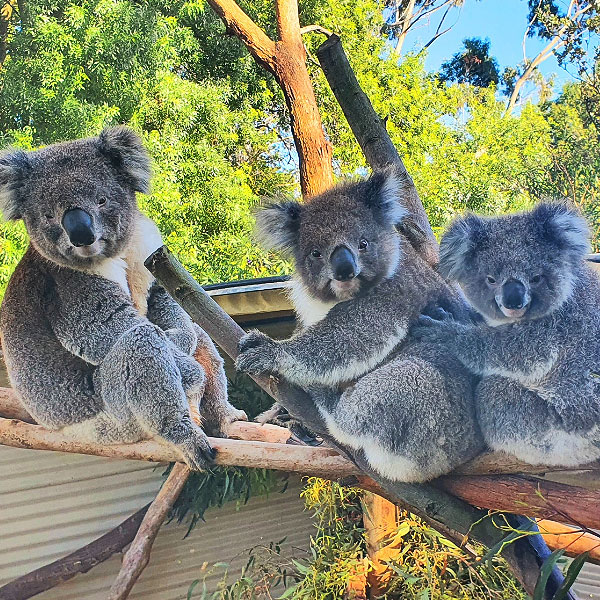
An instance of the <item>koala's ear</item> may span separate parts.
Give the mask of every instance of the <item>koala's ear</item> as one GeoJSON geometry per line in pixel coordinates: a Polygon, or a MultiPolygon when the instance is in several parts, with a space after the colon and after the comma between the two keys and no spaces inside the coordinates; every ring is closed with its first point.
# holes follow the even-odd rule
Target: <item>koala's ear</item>
{"type": "Polygon", "coordinates": [[[584,256],[591,252],[590,235],[589,227],[584,217],[573,207],[564,202],[542,202],[532,210],[531,215],[537,225],[546,239],[556,244],[562,249],[572,252],[577,255],[584,256]]]}
{"type": "Polygon", "coordinates": [[[139,136],[128,127],[120,126],[105,128],[98,137],[100,150],[111,162],[115,167],[123,172],[129,179],[134,190],[144,193],[149,193],[151,172],[149,156],[139,136]]]}
{"type": "Polygon", "coordinates": [[[256,236],[265,249],[273,249],[290,253],[297,243],[302,207],[300,203],[295,201],[289,201],[280,203],[272,204],[260,209],[256,214],[256,236]]]}
{"type": "Polygon", "coordinates": [[[22,205],[23,199],[20,192],[30,167],[29,159],[26,153],[19,150],[15,150],[0,154],[0,210],[6,220],[17,220],[22,218],[22,205]]]}
{"type": "Polygon", "coordinates": [[[440,243],[440,261],[438,267],[439,272],[446,280],[459,280],[468,268],[468,262],[472,253],[482,242],[485,235],[485,223],[483,219],[473,214],[468,214],[454,220],[445,232],[440,243]]]}
{"type": "Polygon", "coordinates": [[[401,193],[401,184],[397,174],[392,166],[383,170],[374,172],[365,183],[364,192],[364,201],[373,211],[376,217],[380,222],[394,226],[399,225],[408,214],[407,209],[400,203],[401,193]]]}

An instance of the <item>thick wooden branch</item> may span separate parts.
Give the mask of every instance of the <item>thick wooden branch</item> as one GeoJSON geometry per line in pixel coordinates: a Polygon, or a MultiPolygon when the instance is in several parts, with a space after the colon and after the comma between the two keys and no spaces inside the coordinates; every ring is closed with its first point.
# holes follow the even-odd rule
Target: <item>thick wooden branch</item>
{"type": "Polygon", "coordinates": [[[275,71],[275,42],[269,38],[261,28],[232,0],[208,0],[209,4],[224,23],[228,32],[241,40],[252,55],[263,67],[272,73],[275,71]]]}
{"type": "Polygon", "coordinates": [[[24,575],[0,587],[0,600],[25,600],[71,579],[81,573],[85,573],[121,550],[133,540],[150,505],[147,505],[129,517],[112,530],[72,553],[51,563],[24,575]]]}
{"type": "Polygon", "coordinates": [[[369,99],[360,86],[343,49],[340,38],[336,35],[331,35],[317,50],[317,57],[329,84],[368,163],[372,169],[380,169],[392,164],[396,169],[403,186],[402,195],[404,204],[411,214],[414,221],[412,228],[406,232],[408,236],[430,264],[436,264],[438,260],[438,245],[415,186],[385,127],[384,122],[375,111],[369,99]]]}
{"type": "Polygon", "coordinates": [[[177,463],[173,467],[157,496],[151,504],[130,547],[126,553],[119,573],[109,592],[108,600],[125,600],[149,561],[152,546],[162,524],[181,491],[191,472],[185,464],[177,463]]]}
{"type": "MultiPolygon", "coordinates": [[[[553,467],[545,465],[534,465],[522,462],[510,455],[498,452],[486,452],[457,468],[450,477],[461,475],[536,475],[540,476],[564,473],[569,473],[574,486],[578,484],[589,489],[600,489],[600,460],[575,468],[553,467]]],[[[237,440],[286,444],[291,435],[288,429],[269,424],[261,425],[257,423],[240,421],[231,424],[228,431],[228,437],[237,440]]],[[[0,417],[21,421],[32,424],[36,422],[22,405],[13,390],[0,387],[0,417]]],[[[329,456],[333,450],[326,447],[311,447],[315,454],[311,457],[329,456]]],[[[257,378],[264,388],[271,392],[271,387],[267,378],[257,378]]],[[[345,468],[346,474],[357,475],[361,471],[354,466],[345,468]]],[[[224,449],[227,440],[212,437],[214,444],[220,444],[224,449]]],[[[343,464],[349,463],[348,459],[343,457],[343,464]]],[[[138,445],[123,445],[123,447],[134,447],[138,445]]],[[[121,448],[121,446],[110,446],[109,448],[121,448]]],[[[113,452],[107,448],[106,452],[113,452]]]]}

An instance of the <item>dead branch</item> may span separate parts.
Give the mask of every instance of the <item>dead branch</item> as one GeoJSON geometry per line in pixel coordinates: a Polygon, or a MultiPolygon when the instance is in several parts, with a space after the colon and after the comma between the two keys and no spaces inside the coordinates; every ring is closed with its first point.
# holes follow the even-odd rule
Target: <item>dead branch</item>
{"type": "Polygon", "coordinates": [[[132,541],[149,506],[147,505],[129,517],[112,530],[72,553],[47,565],[34,570],[0,587],[0,600],[25,600],[71,579],[81,573],[85,573],[111,556],[120,551],[132,541]]]}
{"type": "MultiPolygon", "coordinates": [[[[35,429],[24,429],[18,422],[34,424],[34,420],[22,406],[13,391],[7,388],[0,388],[0,444],[29,448],[30,444],[48,444],[48,448],[36,448],[97,455],[144,460],[169,461],[180,460],[177,455],[157,442],[140,442],[136,444],[109,445],[103,447],[93,444],[86,444],[39,427],[35,429]],[[10,427],[17,427],[20,433],[7,434],[10,427]],[[39,431],[49,434],[42,439],[42,434],[33,432],[39,431]],[[16,425],[6,425],[12,419],[16,425]],[[16,439],[18,435],[22,436],[20,443],[16,439]]],[[[342,469],[341,477],[360,474],[360,470],[351,464],[349,460],[330,447],[310,447],[286,445],[290,437],[290,430],[270,424],[261,424],[250,422],[234,422],[229,426],[228,433],[229,439],[211,438],[212,443],[233,460],[248,461],[259,460],[260,449],[268,446],[228,444],[236,440],[284,445],[285,453],[289,452],[290,461],[296,458],[295,449],[299,452],[298,460],[316,460],[319,464],[334,454],[339,454],[340,462],[330,466],[342,469]],[[250,451],[250,447],[255,447],[258,451],[250,451]]],[[[450,477],[469,475],[513,475],[520,474],[541,476],[559,473],[569,473],[576,477],[591,490],[600,489],[600,482],[588,481],[591,474],[600,474],[600,460],[574,468],[555,467],[528,464],[502,452],[486,452],[457,468],[450,477]]],[[[298,472],[302,472],[300,463],[298,472]]]]}
{"type": "Polygon", "coordinates": [[[369,165],[375,170],[391,165],[395,167],[403,186],[401,197],[412,218],[415,223],[407,223],[406,235],[422,253],[427,262],[433,265],[438,262],[438,244],[412,179],[408,173],[403,162],[386,129],[383,121],[375,111],[369,99],[360,86],[343,49],[340,38],[336,35],[332,35],[318,48],[316,54],[330,86],[369,165]]]}
{"type": "Polygon", "coordinates": [[[119,573],[109,592],[108,600],[125,600],[129,595],[130,591],[149,561],[151,549],[155,539],[163,522],[180,493],[191,472],[187,466],[176,462],[156,497],[150,506],[130,547],[126,553],[119,573]]]}

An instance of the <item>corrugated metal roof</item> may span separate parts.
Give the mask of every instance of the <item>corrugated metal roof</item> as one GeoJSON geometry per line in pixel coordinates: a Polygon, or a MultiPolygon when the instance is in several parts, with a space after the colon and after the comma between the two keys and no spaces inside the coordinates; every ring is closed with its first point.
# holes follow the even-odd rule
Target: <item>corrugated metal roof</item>
{"type": "MultiPolygon", "coordinates": [[[[128,516],[153,499],[161,485],[164,466],[132,461],[125,461],[86,456],[0,447],[0,585],[73,551],[113,528],[128,516]]],[[[299,557],[306,551],[313,525],[299,498],[300,480],[294,479],[285,494],[273,493],[268,497],[254,498],[236,510],[236,503],[207,511],[206,522],[198,525],[188,538],[184,539],[187,525],[166,524],[162,529],[153,548],[150,563],[134,589],[131,599],[174,600],[186,597],[188,586],[196,577],[200,577],[202,563],[231,562],[232,573],[238,574],[247,560],[250,547],[287,538],[283,548],[299,557]]],[[[105,563],[54,589],[36,596],[43,600],[104,600],[112,582],[119,569],[121,556],[114,556],[105,563]]],[[[220,575],[216,573],[206,580],[212,590],[217,585],[220,575]]]]}

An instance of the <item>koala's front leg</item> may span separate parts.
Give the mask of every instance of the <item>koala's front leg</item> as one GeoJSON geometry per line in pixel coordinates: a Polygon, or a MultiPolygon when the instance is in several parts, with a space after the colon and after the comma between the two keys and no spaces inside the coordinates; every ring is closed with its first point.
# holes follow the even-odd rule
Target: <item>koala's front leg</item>
{"type": "Polygon", "coordinates": [[[288,340],[276,341],[257,331],[250,332],[240,341],[238,358],[235,365],[238,369],[254,375],[262,373],[279,373],[291,382],[303,387],[314,386],[333,386],[354,380],[380,364],[406,337],[409,317],[387,305],[395,299],[385,295],[380,298],[369,296],[335,305],[325,318],[288,340]]]}
{"type": "Polygon", "coordinates": [[[468,325],[456,322],[450,319],[439,321],[426,316],[421,316],[418,322],[411,330],[411,337],[444,346],[472,372],[483,376],[508,373],[524,377],[529,377],[539,372],[541,377],[557,357],[552,355],[551,349],[561,346],[556,338],[556,328],[544,324],[542,319],[529,322],[510,324],[493,327],[485,325],[468,325]]]}
{"type": "MultiPolygon", "coordinates": [[[[188,401],[184,388],[184,381],[191,385],[194,375],[191,363],[183,373],[178,367],[172,348],[161,330],[151,323],[145,323],[131,329],[121,336],[97,368],[95,379],[107,411],[122,414],[127,409],[131,412],[139,428],[149,436],[158,436],[178,449],[189,467],[196,470],[206,469],[213,461],[215,454],[204,431],[192,420],[188,401]]],[[[204,376],[201,367],[196,365],[201,376],[197,378],[198,385],[202,385],[204,376]]]]}

